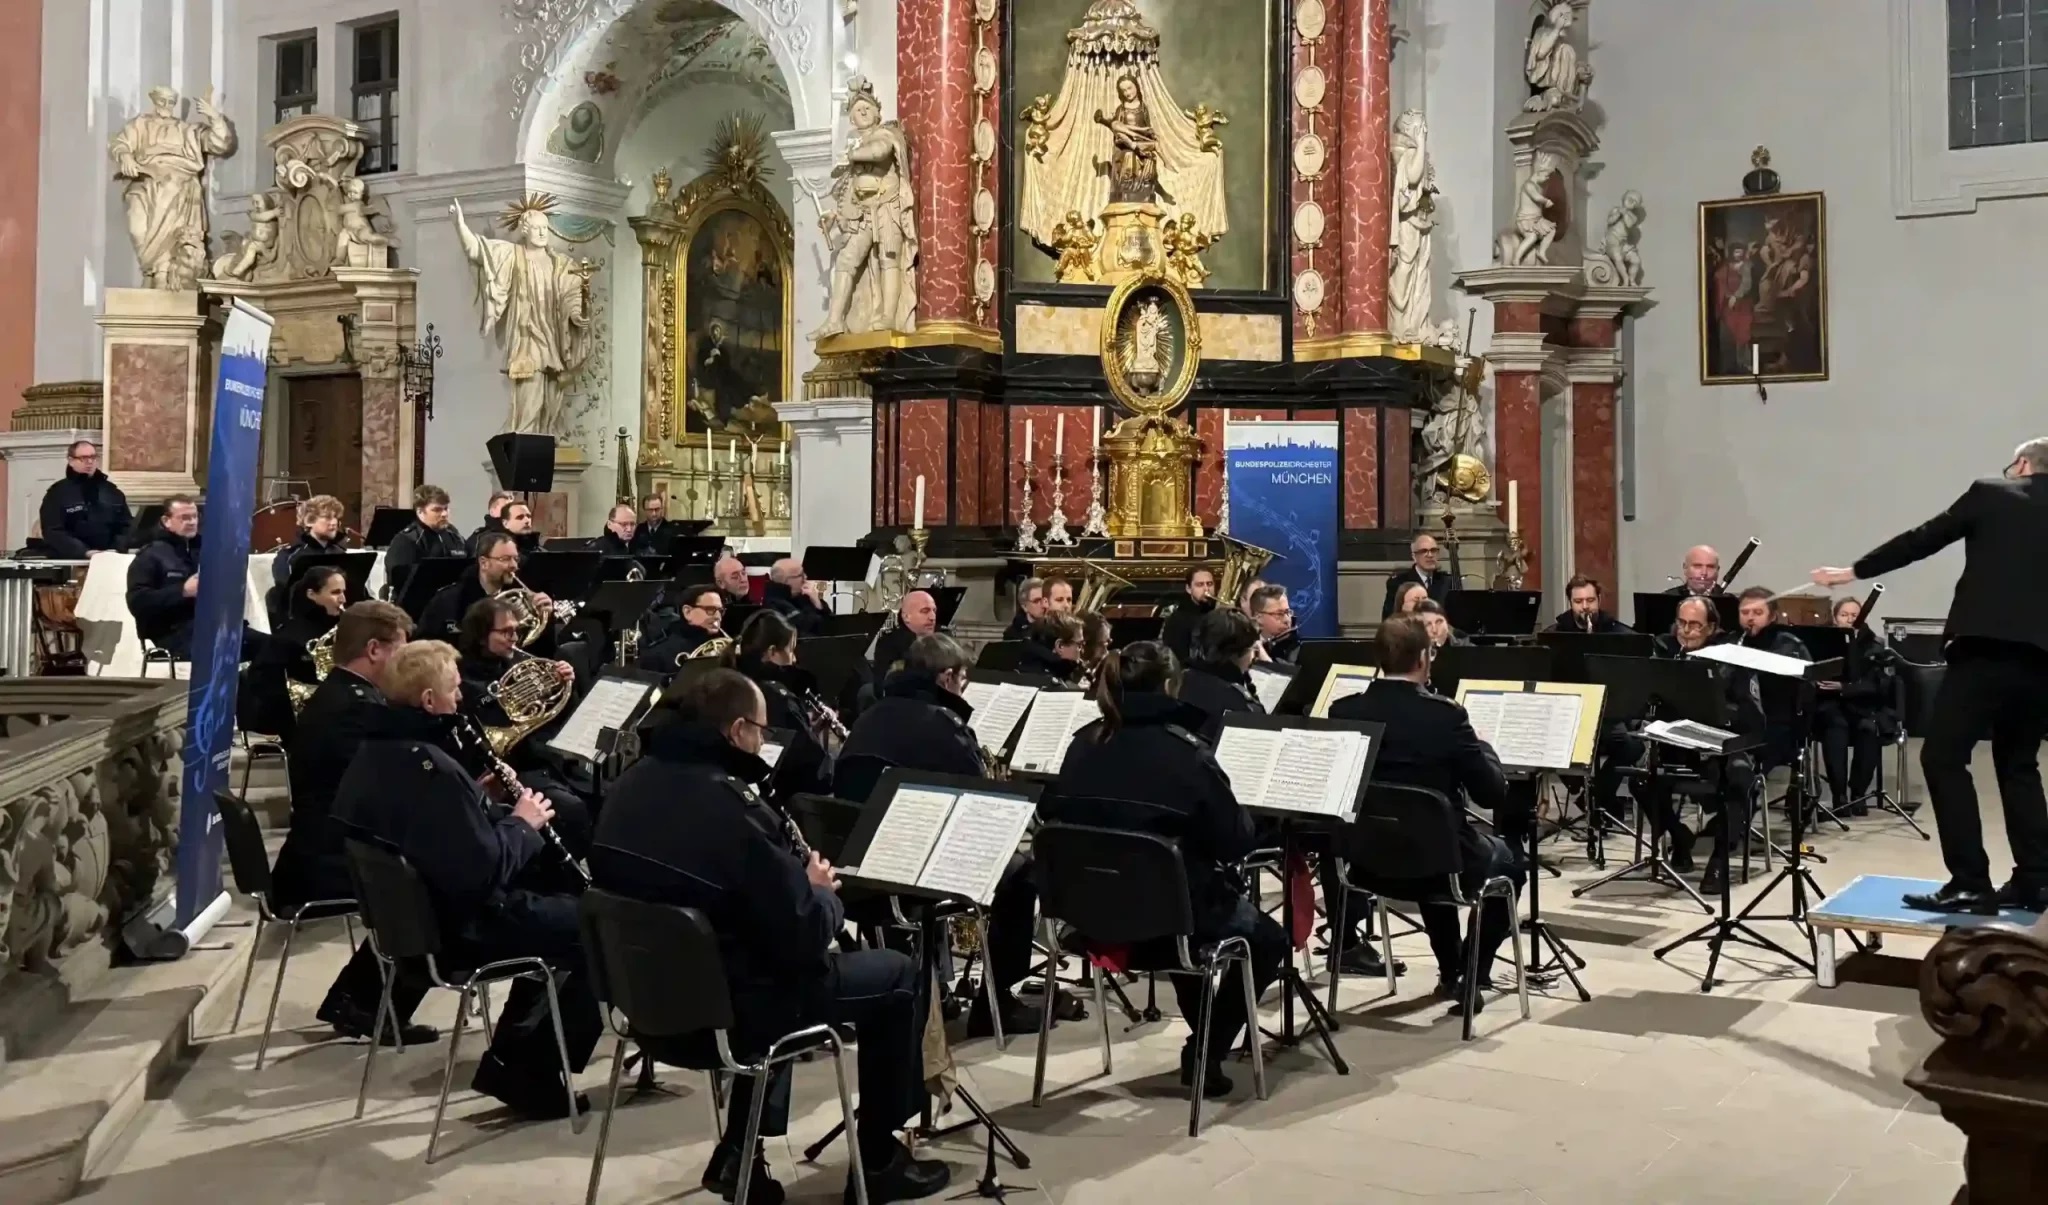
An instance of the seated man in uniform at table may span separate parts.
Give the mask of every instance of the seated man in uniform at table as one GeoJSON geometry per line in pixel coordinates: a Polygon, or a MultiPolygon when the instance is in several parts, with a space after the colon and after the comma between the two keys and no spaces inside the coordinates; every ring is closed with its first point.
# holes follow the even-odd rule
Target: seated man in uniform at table
{"type": "Polygon", "coordinates": [[[122,549],[127,544],[133,517],[123,491],[99,469],[99,450],[90,440],[78,440],[68,448],[65,476],[52,483],[44,495],[39,512],[41,538],[56,558],[84,561],[96,552],[122,549]]]}
{"type": "MultiPolygon", "coordinates": [[[[1479,832],[1468,816],[1464,802],[1494,813],[1496,831],[1524,832],[1532,817],[1514,814],[1507,782],[1494,750],[1477,736],[1462,705],[1429,691],[1426,684],[1435,651],[1423,622],[1411,616],[1394,616],[1384,620],[1374,635],[1380,673],[1370,690],[1341,699],[1329,708],[1332,719],[1375,722],[1385,725],[1374,773],[1374,781],[1432,789],[1448,799],[1458,825],[1461,860],[1460,881],[1470,898],[1489,877],[1510,876],[1518,892],[1527,877],[1517,852],[1500,836],[1479,832]]],[[[1461,1014],[1467,951],[1459,936],[1458,909],[1425,906],[1421,916],[1439,965],[1438,998],[1458,1001],[1453,1012],[1461,1014]]],[[[1464,939],[1478,943],[1480,988],[1489,991],[1493,956],[1515,922],[1515,901],[1493,897],[1482,907],[1478,930],[1464,939]]],[[[1413,895],[1440,894],[1441,883],[1416,883],[1413,895]]]]}
{"type": "Polygon", "coordinates": [[[1422,532],[1411,541],[1411,566],[1391,576],[1387,583],[1382,615],[1383,619],[1394,614],[1403,587],[1409,584],[1420,584],[1429,599],[1442,603],[1461,586],[1458,580],[1448,569],[1439,568],[1440,548],[1435,536],[1422,532]]]}
{"type": "Polygon", "coordinates": [[[137,635],[182,661],[189,660],[200,580],[199,514],[196,499],[180,494],[166,499],[157,537],[137,553],[127,572],[127,604],[135,622],[137,635]]]}

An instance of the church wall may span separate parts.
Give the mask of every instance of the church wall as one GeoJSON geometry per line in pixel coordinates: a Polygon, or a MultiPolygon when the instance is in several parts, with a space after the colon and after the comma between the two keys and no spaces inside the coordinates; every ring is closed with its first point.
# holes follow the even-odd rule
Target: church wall
{"type": "MultiPolygon", "coordinates": [[[[1728,556],[1752,533],[1765,541],[1741,580],[1785,589],[1817,564],[1844,564],[1951,502],[1973,477],[1996,474],[2017,441],[2048,432],[2030,352],[2048,294],[2041,268],[2048,246],[2048,198],[1985,201],[1974,213],[1903,220],[1893,217],[1891,52],[1885,7],[1865,0],[1723,0],[1715,5],[1596,3],[1590,20],[1605,165],[1592,188],[1601,212],[1624,187],[1640,188],[1648,206],[1641,253],[1658,305],[1635,326],[1633,364],[1638,516],[1622,527],[1622,575],[1630,589],[1662,588],[1689,543],[1712,542],[1728,556]],[[1825,191],[1832,378],[1820,383],[1772,383],[1766,405],[1751,386],[1699,385],[1695,204],[1737,195],[1754,145],[1768,145],[1786,191],[1825,191]]],[[[1962,557],[1953,551],[1891,578],[1883,612],[1896,616],[1944,614],[1962,557]]]]}

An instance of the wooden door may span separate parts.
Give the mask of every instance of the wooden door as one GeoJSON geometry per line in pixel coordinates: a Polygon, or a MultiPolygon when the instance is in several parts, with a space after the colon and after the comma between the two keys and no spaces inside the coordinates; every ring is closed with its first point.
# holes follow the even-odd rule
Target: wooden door
{"type": "Polygon", "coordinates": [[[307,481],[312,494],[333,494],[347,507],[345,523],[363,530],[368,524],[361,512],[362,484],[362,395],[360,378],[351,373],[287,378],[289,447],[286,470],[289,476],[307,481]]]}

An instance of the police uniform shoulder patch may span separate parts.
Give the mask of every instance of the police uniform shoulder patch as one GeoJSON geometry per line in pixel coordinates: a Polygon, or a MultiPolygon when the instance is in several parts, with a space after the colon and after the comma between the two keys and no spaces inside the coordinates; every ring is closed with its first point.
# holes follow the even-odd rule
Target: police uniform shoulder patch
{"type": "Polygon", "coordinates": [[[1198,737],[1181,726],[1173,724],[1166,724],[1165,730],[1190,746],[1206,751],[1207,747],[1198,737]]]}

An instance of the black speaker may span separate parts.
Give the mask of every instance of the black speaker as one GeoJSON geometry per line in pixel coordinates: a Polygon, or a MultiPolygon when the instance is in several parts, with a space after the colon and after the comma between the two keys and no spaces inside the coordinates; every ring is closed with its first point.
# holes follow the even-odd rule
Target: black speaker
{"type": "Polygon", "coordinates": [[[552,487],[555,459],[556,441],[553,436],[540,434],[501,433],[487,440],[488,452],[501,489],[513,492],[549,492],[552,487]]]}

